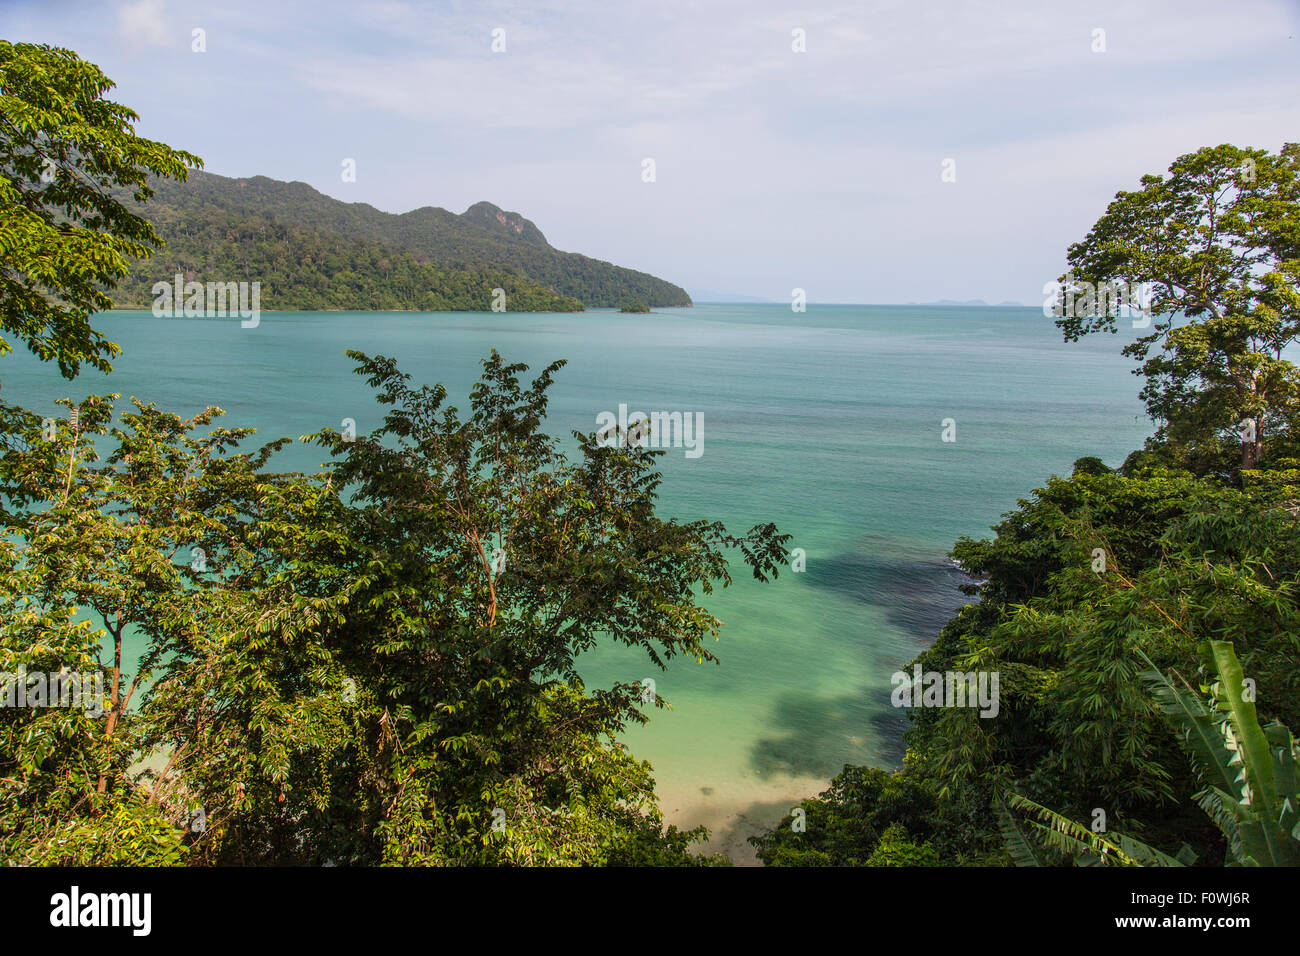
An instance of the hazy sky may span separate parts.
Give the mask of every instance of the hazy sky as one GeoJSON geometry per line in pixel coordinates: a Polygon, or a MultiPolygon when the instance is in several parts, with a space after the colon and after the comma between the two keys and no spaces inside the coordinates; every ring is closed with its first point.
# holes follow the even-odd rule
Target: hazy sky
{"type": "Polygon", "coordinates": [[[212,173],[305,181],[330,195],[396,212],[433,204],[459,212],[482,198],[532,218],[555,246],[651,272],[687,287],[789,300],[791,288],[803,287],[813,302],[895,302],[976,298],[1041,303],[1041,286],[1062,272],[1066,247],[1084,235],[1114,193],[1198,146],[1227,142],[1274,149],[1300,135],[1300,0],[1242,0],[809,3],[586,0],[494,3],[237,0],[0,1],[0,37],[65,45],[102,67],[119,85],[113,96],[141,113],[140,133],[201,155],[212,173]],[[356,182],[342,182],[341,163],[355,158],[356,182]],[[194,29],[205,30],[206,53],[192,52],[194,29]],[[655,160],[655,183],[642,181],[645,158],[655,160]],[[493,30],[504,30],[505,52],[492,52],[493,30]],[[941,181],[948,158],[955,161],[956,182],[941,181]],[[793,51],[795,29],[804,30],[806,52],[793,51]]]}

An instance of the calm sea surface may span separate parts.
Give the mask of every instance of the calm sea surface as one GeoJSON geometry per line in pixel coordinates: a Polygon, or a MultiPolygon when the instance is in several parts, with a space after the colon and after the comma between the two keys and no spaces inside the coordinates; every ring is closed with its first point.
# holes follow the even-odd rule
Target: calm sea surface
{"type": "MultiPolygon", "coordinates": [[[[964,597],[945,551],[960,534],[979,535],[1052,473],[1068,474],[1074,459],[1093,454],[1115,466],[1150,433],[1121,346],[1137,335],[1123,320],[1119,333],[1067,346],[1039,309],[814,305],[800,315],[781,305],[704,305],[634,316],[603,312],[567,315],[502,314],[266,313],[256,329],[242,329],[238,320],[157,320],[147,313],[111,313],[94,320],[123,351],[109,377],[91,370],[70,383],[23,351],[0,359],[2,397],[46,414],[64,414],[54,399],[118,392],[188,416],[213,403],[228,411],[223,424],[256,426],[259,439],[300,435],[353,418],[360,433],[378,426],[382,413],[343,352],[349,348],[396,357],[417,382],[442,382],[463,410],[482,358],[495,346],[507,360],[541,367],[556,358],[569,359],[552,392],[550,432],[593,431],[601,411],[678,411],[703,414],[703,455],[689,459],[681,448],[664,455],[663,509],[682,518],[717,517],[738,533],[772,520],[807,554],[807,570],[761,586],[740,565],[734,586],[705,602],[727,624],[716,647],[721,665],[676,661],[663,673],[627,649],[599,649],[584,659],[583,675],[592,685],[651,677],[672,707],[625,737],[633,753],[653,763],[665,812],[678,825],[708,824],[714,844],[740,861],[752,859],[744,838],[826,784],[844,763],[898,764],[904,718],[889,705],[890,677],[927,644],[964,597]],[[945,418],[956,424],[956,442],[941,441],[945,418]]],[[[315,470],[323,461],[319,448],[296,445],[277,458],[284,470],[315,470]]]]}

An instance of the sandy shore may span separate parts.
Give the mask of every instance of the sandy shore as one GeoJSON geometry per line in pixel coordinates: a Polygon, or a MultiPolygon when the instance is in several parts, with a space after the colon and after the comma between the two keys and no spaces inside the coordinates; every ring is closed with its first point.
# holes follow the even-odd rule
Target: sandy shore
{"type": "Polygon", "coordinates": [[[704,787],[687,790],[659,787],[660,805],[667,823],[686,829],[702,825],[708,828],[711,838],[697,848],[705,854],[723,853],[737,866],[757,866],[761,864],[747,838],[775,825],[803,799],[816,795],[827,787],[828,781],[820,778],[783,776],[767,782],[756,775],[754,781],[717,788],[704,787]]]}

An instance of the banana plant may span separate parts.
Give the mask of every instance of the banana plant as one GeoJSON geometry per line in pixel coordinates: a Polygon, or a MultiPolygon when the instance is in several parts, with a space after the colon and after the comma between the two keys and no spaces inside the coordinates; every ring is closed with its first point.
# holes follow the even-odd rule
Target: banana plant
{"type": "MultiPolygon", "coordinates": [[[[1178,727],[1182,744],[1189,751],[1206,786],[1194,798],[1226,837],[1229,866],[1300,866],[1300,775],[1296,772],[1300,754],[1292,732],[1278,721],[1261,728],[1240,662],[1230,641],[1208,641],[1199,649],[1214,678],[1203,697],[1179,675],[1177,681],[1160,671],[1142,651],[1137,652],[1150,669],[1141,674],[1158,706],[1178,727]]],[[[1041,843],[1070,856],[1082,865],[1183,866],[1195,861],[1195,854],[1186,846],[1173,857],[1123,834],[1098,834],[1083,825],[1009,790],[993,801],[1007,852],[1018,866],[1044,865],[1033,841],[1027,838],[1008,808],[1026,811],[1041,843]]]]}
{"type": "Polygon", "coordinates": [[[1155,668],[1145,654],[1139,653],[1151,669],[1142,674],[1159,706],[1181,728],[1184,747],[1193,755],[1206,785],[1194,798],[1221,830],[1228,842],[1230,865],[1257,866],[1300,866],[1300,798],[1297,769],[1298,755],[1295,737],[1288,728],[1276,720],[1262,728],[1259,723],[1254,702],[1231,642],[1210,640],[1199,648],[1216,679],[1208,686],[1208,700],[1195,692],[1180,676],[1178,683],[1155,668]]]}
{"type": "Polygon", "coordinates": [[[1179,867],[1189,865],[1197,859],[1195,853],[1186,845],[1173,857],[1134,838],[1118,833],[1096,833],[1086,826],[1011,791],[1006,791],[994,799],[994,808],[1005,845],[1016,866],[1042,866],[1047,864],[1034,842],[1021,828],[1008,808],[1026,811],[1032,819],[1028,821],[1033,833],[1042,844],[1073,858],[1079,866],[1146,866],[1179,867]]]}

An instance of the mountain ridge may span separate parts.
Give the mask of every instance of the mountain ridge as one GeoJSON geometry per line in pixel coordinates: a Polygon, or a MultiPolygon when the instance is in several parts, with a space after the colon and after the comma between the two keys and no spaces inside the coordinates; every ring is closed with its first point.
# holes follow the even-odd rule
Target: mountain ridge
{"type": "MultiPolygon", "coordinates": [[[[575,300],[590,307],[619,307],[633,302],[663,307],[692,305],[686,290],[655,276],[576,253],[554,249],[537,226],[521,214],[481,200],[459,214],[428,204],[403,213],[388,213],[362,202],[351,203],[326,195],[303,181],[282,181],[263,176],[232,178],[195,170],[185,184],[164,180],[154,183],[155,194],[142,211],[169,244],[142,268],[151,275],[181,253],[188,271],[206,271],[207,262],[239,260],[241,254],[218,246],[264,233],[268,228],[297,236],[309,245],[369,244],[367,258],[409,254],[417,266],[428,266],[443,274],[463,272],[511,274],[524,286],[550,290],[558,303],[575,300]],[[302,231],[318,234],[318,242],[304,239],[302,231]]],[[[280,255],[278,269],[285,274],[281,297],[290,300],[296,269],[280,255]]],[[[367,309],[368,302],[343,302],[336,307],[367,309]]],[[[331,275],[318,275],[312,282],[329,287],[331,275]]]]}

